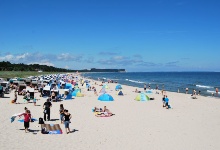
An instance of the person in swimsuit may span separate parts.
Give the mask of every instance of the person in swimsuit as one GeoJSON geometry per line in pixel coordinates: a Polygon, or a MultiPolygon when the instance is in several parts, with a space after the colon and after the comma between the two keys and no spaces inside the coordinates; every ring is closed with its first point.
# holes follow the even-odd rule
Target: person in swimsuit
{"type": "Polygon", "coordinates": [[[188,94],[188,88],[186,88],[186,94],[188,94]]]}

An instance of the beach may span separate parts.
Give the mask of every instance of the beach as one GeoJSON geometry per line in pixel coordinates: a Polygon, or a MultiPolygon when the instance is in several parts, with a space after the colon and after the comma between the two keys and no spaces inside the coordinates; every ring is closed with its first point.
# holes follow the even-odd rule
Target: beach
{"type": "MultiPolygon", "coordinates": [[[[190,94],[177,93],[166,91],[166,94],[170,100],[171,109],[162,108],[162,93],[156,94],[156,90],[152,90],[154,93],[148,96],[154,97],[154,100],[146,101],[138,101],[134,100],[138,93],[133,92],[137,87],[122,85],[124,96],[120,96],[116,95],[115,87],[118,83],[108,83],[109,89],[106,89],[107,93],[113,96],[114,101],[110,102],[104,102],[97,100],[98,96],[94,95],[94,91],[87,91],[86,86],[78,85],[85,97],[75,97],[71,100],[66,100],[59,102],[52,102],[51,115],[51,120],[44,123],[55,124],[59,124],[64,134],[49,135],[41,134],[41,127],[37,121],[29,124],[31,132],[25,134],[23,124],[15,120],[12,124],[10,121],[11,116],[16,113],[23,112],[25,106],[31,111],[32,117],[38,119],[43,116],[43,104],[47,99],[39,97],[39,93],[34,93],[38,100],[36,106],[32,103],[24,104],[23,97],[18,95],[18,102],[22,104],[11,104],[11,100],[14,98],[13,91],[9,94],[5,94],[5,98],[0,98],[0,108],[2,111],[1,119],[2,121],[0,125],[1,129],[1,138],[0,143],[1,149],[23,149],[32,150],[45,148],[48,149],[92,149],[96,150],[105,149],[130,150],[134,149],[139,150],[144,150],[148,149],[155,150],[213,150],[220,149],[220,145],[219,141],[220,137],[220,119],[219,121],[220,111],[219,107],[220,103],[219,98],[211,97],[197,96],[197,99],[192,99],[190,94]],[[72,116],[70,127],[72,133],[66,135],[64,125],[60,124],[59,115],[59,107],[62,103],[65,109],[68,109],[72,116]],[[92,111],[95,106],[102,108],[105,106],[116,115],[109,117],[96,117],[92,111]]],[[[95,86],[99,96],[102,86],[100,81],[95,81],[90,79],[91,86],[95,86]]],[[[138,90],[143,91],[143,88],[138,88],[138,90]]],[[[61,95],[64,91],[60,90],[61,95]]]]}

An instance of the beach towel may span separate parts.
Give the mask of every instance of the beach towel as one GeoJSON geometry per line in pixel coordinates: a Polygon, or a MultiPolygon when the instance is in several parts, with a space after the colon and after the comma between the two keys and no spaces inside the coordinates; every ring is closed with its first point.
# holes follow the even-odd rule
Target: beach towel
{"type": "Polygon", "coordinates": [[[14,122],[14,121],[16,118],[18,116],[24,113],[18,113],[13,115],[12,115],[11,119],[10,117],[11,123],[14,122]]]}
{"type": "Polygon", "coordinates": [[[59,124],[41,124],[42,135],[43,134],[62,134],[62,131],[59,124]]]}

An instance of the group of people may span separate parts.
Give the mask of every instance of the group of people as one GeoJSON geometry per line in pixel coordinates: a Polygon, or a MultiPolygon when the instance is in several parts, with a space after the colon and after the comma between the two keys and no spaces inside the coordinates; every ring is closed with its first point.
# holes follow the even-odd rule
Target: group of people
{"type": "Polygon", "coordinates": [[[168,109],[170,108],[169,102],[169,99],[167,95],[164,95],[162,99],[163,105],[164,108],[165,106],[167,110],[168,109]]]}
{"type": "Polygon", "coordinates": [[[95,116],[100,117],[108,117],[114,115],[109,109],[108,110],[106,106],[104,106],[103,110],[102,108],[94,107],[93,112],[94,110],[95,116]]]}
{"type": "Polygon", "coordinates": [[[69,126],[70,122],[71,124],[70,118],[71,120],[72,116],[68,111],[66,108],[65,110],[63,104],[60,104],[60,111],[59,109],[60,116],[61,124],[64,124],[66,132],[66,134],[71,133],[69,126]]]}
{"type": "MultiPolygon", "coordinates": [[[[72,116],[68,111],[66,108],[65,110],[63,104],[60,104],[60,108],[59,112],[60,116],[61,124],[64,124],[66,132],[66,134],[71,133],[69,126],[70,122],[71,124],[70,120],[72,117],[72,116]]],[[[29,111],[27,107],[25,107],[25,112],[18,115],[19,117],[23,116],[24,118],[24,128],[26,133],[29,132],[30,123],[32,120],[32,116],[30,110],[29,111]]],[[[47,100],[44,104],[43,106],[44,112],[43,110],[44,116],[44,121],[50,121],[50,109],[52,106],[52,104],[48,98],[47,100]]]]}

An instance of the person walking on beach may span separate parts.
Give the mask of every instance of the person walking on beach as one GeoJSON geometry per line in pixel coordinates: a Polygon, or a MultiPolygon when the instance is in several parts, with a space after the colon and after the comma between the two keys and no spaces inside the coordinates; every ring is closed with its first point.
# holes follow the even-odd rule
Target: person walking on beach
{"type": "Polygon", "coordinates": [[[14,102],[16,105],[17,97],[17,92],[15,90],[14,95],[14,102]]]}
{"type": "Polygon", "coordinates": [[[69,129],[70,120],[72,117],[70,113],[69,114],[68,110],[64,110],[64,114],[63,119],[66,132],[66,134],[70,133],[70,127],[69,129]],[[67,132],[67,130],[68,130],[68,131],[67,132]]]}
{"type": "Polygon", "coordinates": [[[51,104],[49,97],[46,102],[45,102],[43,106],[44,110],[44,121],[46,121],[46,114],[47,116],[47,120],[50,121],[50,109],[52,106],[52,102],[51,104]]]}
{"type": "Polygon", "coordinates": [[[186,90],[186,94],[188,94],[188,88],[184,89],[186,90]]]}
{"type": "Polygon", "coordinates": [[[159,88],[157,84],[156,86],[156,90],[160,89],[159,88]]]}
{"type": "MultiPolygon", "coordinates": [[[[25,132],[27,133],[29,128],[29,124],[31,120],[31,114],[29,110],[27,109],[24,111],[26,112],[18,116],[21,117],[23,114],[24,118],[24,124],[25,132]]],[[[25,108],[26,108],[26,107],[25,106],[25,108]]]]}
{"type": "Polygon", "coordinates": [[[60,110],[59,108],[60,115],[61,125],[63,123],[64,109],[64,108],[63,104],[60,104],[60,110]]]}
{"type": "Polygon", "coordinates": [[[218,94],[218,88],[216,88],[216,97],[218,94]]]}
{"type": "Polygon", "coordinates": [[[94,95],[98,96],[96,88],[93,86],[92,88],[94,91],[94,95]]]}
{"type": "Polygon", "coordinates": [[[165,97],[166,99],[165,94],[162,99],[163,105],[163,107],[167,106],[165,104],[165,97]]]}
{"type": "Polygon", "coordinates": [[[147,87],[145,83],[144,85],[144,90],[145,92],[147,87]]]}
{"type": "Polygon", "coordinates": [[[202,94],[201,93],[200,89],[198,92],[198,95],[202,94]]]}

